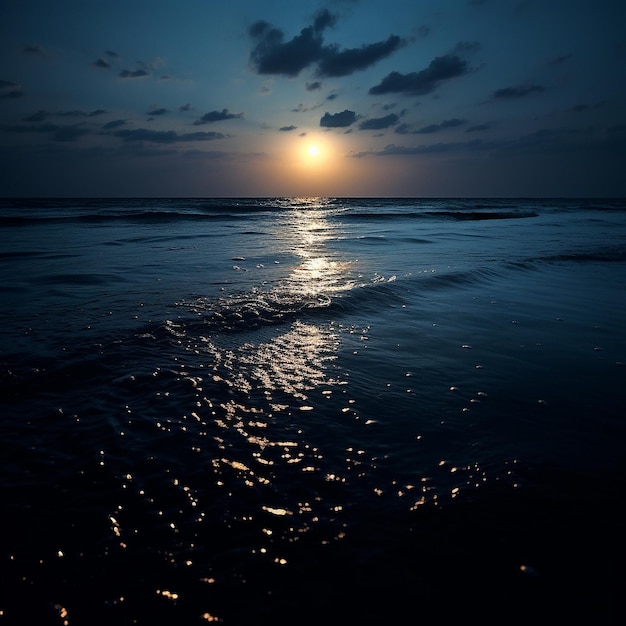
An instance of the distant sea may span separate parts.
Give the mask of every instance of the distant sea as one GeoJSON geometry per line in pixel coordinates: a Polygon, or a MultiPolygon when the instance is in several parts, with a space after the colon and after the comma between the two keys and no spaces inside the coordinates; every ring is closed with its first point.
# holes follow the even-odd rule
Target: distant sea
{"type": "Polygon", "coordinates": [[[626,451],[626,199],[390,199],[305,198],[195,199],[25,199],[0,201],[0,503],[0,625],[226,625],[524,623],[617,623],[623,618],[626,451]]]}

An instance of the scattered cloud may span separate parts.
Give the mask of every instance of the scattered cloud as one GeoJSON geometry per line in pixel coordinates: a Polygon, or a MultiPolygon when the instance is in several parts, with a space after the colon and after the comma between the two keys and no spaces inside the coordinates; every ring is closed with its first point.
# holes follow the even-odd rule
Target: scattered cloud
{"type": "Polygon", "coordinates": [[[514,87],[507,87],[494,91],[491,97],[493,99],[514,99],[523,97],[530,94],[544,92],[545,88],[540,85],[534,85],[526,85],[514,87]]]}
{"type": "Polygon", "coordinates": [[[320,120],[320,127],[334,128],[347,127],[351,125],[356,121],[357,117],[356,112],[345,109],[343,112],[332,114],[326,112],[320,120]]]}
{"type": "Polygon", "coordinates": [[[313,81],[315,82],[307,82],[305,85],[305,89],[308,91],[312,91],[321,89],[322,85],[322,83],[318,81],[313,81]]]}
{"type": "Polygon", "coordinates": [[[92,63],[96,67],[104,69],[109,69],[111,68],[111,64],[103,59],[102,58],[98,58],[97,60],[92,63]]]}
{"type": "Polygon", "coordinates": [[[380,83],[369,90],[370,95],[378,95],[392,93],[403,93],[415,95],[424,95],[430,93],[436,89],[442,81],[467,74],[470,70],[466,62],[456,55],[445,55],[433,59],[428,67],[418,72],[403,74],[396,71],[389,73],[380,83]]]}
{"type": "Polygon", "coordinates": [[[159,108],[148,111],[146,115],[156,116],[160,116],[165,114],[169,112],[169,110],[165,108],[159,108]]]}
{"type": "Polygon", "coordinates": [[[334,23],[334,19],[327,10],[318,15],[313,25],[302,29],[300,34],[285,43],[283,31],[273,27],[265,21],[258,21],[249,28],[249,35],[255,43],[250,56],[251,62],[259,74],[280,74],[288,76],[297,76],[300,71],[319,60],[323,52],[323,39],[321,35],[324,28],[334,23]]]}
{"type": "Polygon", "coordinates": [[[68,142],[74,141],[91,131],[87,128],[81,125],[83,124],[69,126],[65,125],[58,125],[50,123],[22,125],[5,126],[4,131],[12,133],[51,133],[53,141],[68,142]]]}
{"type": "Polygon", "coordinates": [[[23,48],[23,52],[26,54],[33,55],[43,55],[44,53],[44,49],[39,45],[25,44],[23,48]]]}
{"type": "Polygon", "coordinates": [[[289,132],[297,129],[297,126],[291,125],[287,126],[284,126],[278,129],[281,131],[285,132],[289,132]]]}
{"type": "Polygon", "coordinates": [[[194,125],[199,125],[232,119],[241,118],[243,117],[243,113],[231,113],[228,109],[224,109],[220,111],[215,110],[207,113],[199,119],[194,122],[194,125]]]}
{"type": "Polygon", "coordinates": [[[126,124],[126,120],[122,119],[117,119],[119,120],[114,120],[104,124],[102,127],[103,130],[111,130],[119,127],[126,124]]]}
{"type": "Polygon", "coordinates": [[[135,70],[128,70],[126,69],[121,71],[118,75],[119,78],[126,79],[133,79],[147,77],[151,73],[144,69],[140,68],[135,70]]]}
{"type": "Polygon", "coordinates": [[[324,45],[323,31],[335,24],[337,18],[326,9],[318,13],[312,25],[302,29],[300,34],[285,42],[285,33],[264,21],[258,21],[251,26],[248,32],[253,42],[253,46],[250,56],[250,62],[259,74],[277,74],[294,77],[307,67],[317,65],[316,74],[320,76],[338,77],[349,75],[356,71],[365,69],[380,60],[390,55],[407,42],[396,35],[390,35],[387,40],[365,45],[357,48],[343,50],[336,44],[324,45]]]}
{"type": "Polygon", "coordinates": [[[336,46],[331,46],[325,49],[323,56],[319,61],[317,74],[321,76],[338,77],[350,75],[356,71],[365,69],[380,60],[389,56],[401,47],[407,43],[397,35],[391,35],[387,40],[351,49],[341,50],[336,46]]]}
{"type": "Polygon", "coordinates": [[[22,121],[31,122],[42,122],[51,114],[44,110],[40,110],[35,113],[29,116],[25,117],[22,121]]]}
{"type": "Polygon", "coordinates": [[[475,132],[480,132],[488,130],[492,127],[491,126],[490,124],[483,123],[485,124],[472,125],[474,126],[469,127],[464,131],[468,133],[475,132]]]}
{"type": "Polygon", "coordinates": [[[0,80],[0,98],[5,99],[12,99],[19,98],[24,96],[24,92],[19,84],[12,81],[4,80],[0,80]]]}
{"type": "Polygon", "coordinates": [[[416,146],[401,146],[394,144],[387,145],[382,150],[353,153],[352,156],[356,157],[375,156],[414,155],[430,154],[450,152],[456,152],[460,150],[476,150],[484,147],[484,142],[479,139],[465,142],[451,142],[431,144],[423,144],[416,146]]]}
{"type": "MultiPolygon", "coordinates": [[[[291,109],[291,112],[298,113],[302,113],[314,110],[319,108],[323,106],[323,104],[318,104],[311,106],[306,106],[302,103],[299,103],[297,107],[291,109]]],[[[328,97],[327,99],[333,99],[329,97],[328,97]]]]}
{"type": "Polygon", "coordinates": [[[571,111],[578,113],[585,112],[598,109],[605,105],[605,101],[601,101],[591,105],[585,104],[580,104],[572,107],[571,111]]]}
{"type": "Polygon", "coordinates": [[[359,130],[379,130],[388,128],[395,125],[399,120],[398,115],[394,114],[390,114],[383,117],[375,118],[371,118],[362,122],[359,126],[359,130]]]}
{"type": "Polygon", "coordinates": [[[571,54],[565,54],[567,55],[562,55],[549,59],[547,62],[548,65],[559,65],[565,62],[570,59],[573,55],[571,54]]]}
{"type": "Polygon", "coordinates": [[[74,110],[52,113],[44,110],[40,110],[33,114],[22,119],[22,121],[33,122],[42,122],[49,117],[53,116],[64,117],[96,117],[107,113],[107,111],[103,109],[98,109],[90,112],[86,112],[81,110],[74,110]]]}
{"type": "Polygon", "coordinates": [[[186,104],[180,106],[179,109],[182,112],[190,111],[194,109],[194,108],[190,103],[186,103],[186,104]]]}
{"type": "Polygon", "coordinates": [[[143,141],[164,144],[169,144],[181,142],[208,141],[222,139],[225,135],[215,132],[178,133],[174,131],[158,131],[142,128],[131,130],[120,130],[115,132],[114,136],[118,137],[127,142],[143,141]]]}
{"type": "Polygon", "coordinates": [[[455,118],[450,118],[452,119],[445,120],[438,124],[432,124],[424,126],[412,132],[415,134],[429,134],[439,132],[451,128],[457,127],[466,124],[468,120],[455,118]]]}

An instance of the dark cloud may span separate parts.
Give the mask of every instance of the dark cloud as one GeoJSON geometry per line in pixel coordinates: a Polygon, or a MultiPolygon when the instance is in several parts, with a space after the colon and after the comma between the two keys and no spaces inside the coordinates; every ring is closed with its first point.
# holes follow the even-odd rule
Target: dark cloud
{"type": "Polygon", "coordinates": [[[393,53],[406,42],[393,34],[385,41],[364,45],[360,48],[341,50],[338,45],[324,46],[323,31],[334,24],[337,18],[325,9],[317,16],[312,25],[302,29],[300,34],[285,42],[284,32],[263,21],[258,21],[250,27],[249,34],[253,41],[253,46],[250,56],[251,63],[259,74],[280,74],[292,77],[297,76],[303,69],[317,64],[317,76],[345,76],[366,68],[393,53]]]}
{"type": "Polygon", "coordinates": [[[96,67],[105,69],[109,69],[112,67],[111,66],[108,62],[101,58],[99,58],[92,64],[96,67]]]}
{"type": "Polygon", "coordinates": [[[332,114],[326,112],[320,120],[320,126],[330,128],[348,127],[356,121],[357,117],[356,113],[354,111],[344,110],[343,112],[332,114]]]}
{"type": "Polygon", "coordinates": [[[180,106],[179,109],[181,112],[194,110],[193,109],[193,106],[189,103],[180,106]]]}
{"type": "Polygon", "coordinates": [[[0,99],[14,99],[19,98],[24,96],[24,92],[19,84],[12,81],[6,80],[0,80],[0,99]]]}
{"type": "Polygon", "coordinates": [[[307,91],[312,91],[321,89],[322,85],[322,83],[318,81],[317,81],[309,83],[308,81],[305,86],[305,87],[307,91]]]}
{"type": "Polygon", "coordinates": [[[110,50],[108,50],[104,53],[108,56],[112,58],[119,58],[119,56],[117,52],[110,50]]]}
{"type": "Polygon", "coordinates": [[[395,125],[399,120],[398,115],[394,114],[390,114],[383,117],[375,118],[371,118],[362,122],[358,127],[362,130],[379,130],[388,128],[395,125]]]}
{"type": "Polygon", "coordinates": [[[22,119],[22,121],[33,122],[42,122],[50,116],[67,117],[94,117],[105,114],[108,112],[102,109],[98,109],[90,112],[86,112],[81,110],[76,110],[64,111],[52,113],[44,110],[40,110],[33,114],[22,119]]]}
{"type": "Polygon", "coordinates": [[[338,94],[329,94],[326,99],[329,101],[335,100],[338,96],[338,94]]]}
{"type": "Polygon", "coordinates": [[[36,125],[30,124],[26,126],[22,125],[16,125],[3,128],[5,131],[13,133],[51,133],[54,141],[67,142],[74,141],[84,135],[88,134],[90,131],[82,125],[74,125],[70,126],[58,125],[50,123],[36,125]]]}
{"type": "Polygon", "coordinates": [[[301,103],[296,107],[291,110],[291,111],[295,113],[301,113],[311,111],[319,108],[323,106],[323,104],[319,104],[308,107],[301,103]]]}
{"type": "Polygon", "coordinates": [[[571,110],[577,113],[585,112],[595,110],[604,106],[605,101],[601,101],[591,105],[585,104],[581,104],[574,106],[571,110]]]}
{"type": "MultiPolygon", "coordinates": [[[[288,41],[284,42],[284,34],[281,30],[271,27],[267,22],[258,21],[249,30],[249,34],[255,43],[249,59],[259,74],[280,74],[288,76],[297,76],[300,71],[319,60],[323,53],[323,41],[320,29],[313,26],[302,29],[299,35],[288,41]]],[[[325,25],[322,20],[319,25],[325,25]]]]}
{"type": "Polygon", "coordinates": [[[413,155],[434,154],[450,152],[485,149],[486,145],[482,140],[477,139],[472,141],[462,142],[454,142],[431,144],[423,144],[416,146],[399,146],[395,144],[386,145],[382,150],[355,153],[351,156],[357,157],[376,156],[413,155]]]}
{"type": "Polygon", "coordinates": [[[291,125],[287,126],[284,126],[278,129],[281,131],[286,132],[292,131],[297,129],[297,126],[291,125]]]}
{"type": "Polygon", "coordinates": [[[491,126],[490,124],[481,124],[477,125],[474,125],[466,129],[465,132],[469,133],[474,132],[479,132],[488,130],[492,127],[491,126]]]}
{"type": "Polygon", "coordinates": [[[231,113],[228,109],[224,109],[220,111],[215,110],[207,113],[200,118],[201,119],[195,121],[193,125],[199,125],[232,119],[241,118],[243,117],[243,113],[231,113]]]}
{"type": "Polygon", "coordinates": [[[432,133],[439,132],[446,129],[460,126],[466,124],[467,120],[455,118],[451,119],[445,120],[438,124],[433,124],[421,127],[415,131],[414,130],[415,134],[428,134],[432,133]]]}
{"type": "Polygon", "coordinates": [[[158,108],[147,112],[146,114],[149,115],[156,116],[160,116],[165,114],[169,112],[169,110],[165,108],[158,108]]]}
{"type": "Polygon", "coordinates": [[[564,55],[561,55],[548,60],[548,65],[559,65],[565,62],[571,58],[573,54],[568,54],[564,55]]]}
{"type": "Polygon", "coordinates": [[[326,48],[324,55],[319,62],[317,73],[321,76],[339,77],[349,75],[359,70],[363,70],[395,52],[399,48],[407,43],[398,36],[392,35],[385,41],[365,45],[359,48],[340,50],[337,45],[326,48]]]}
{"type": "Polygon", "coordinates": [[[44,110],[40,110],[35,113],[22,119],[23,121],[32,122],[41,122],[45,120],[51,114],[44,110]]]}
{"type": "Polygon", "coordinates": [[[23,52],[26,54],[37,55],[44,54],[44,50],[43,49],[40,45],[36,45],[26,44],[23,48],[23,52]]]}
{"type": "Polygon", "coordinates": [[[464,75],[470,71],[466,62],[456,55],[445,55],[433,59],[428,67],[418,72],[404,74],[394,71],[387,75],[380,84],[371,88],[368,93],[375,95],[390,93],[404,93],[416,95],[424,95],[430,93],[436,89],[442,81],[464,75]]]}
{"type": "Polygon", "coordinates": [[[523,97],[530,94],[544,92],[545,88],[540,85],[524,85],[522,86],[502,88],[494,91],[491,97],[493,99],[514,99],[523,97]]]}
{"type": "Polygon", "coordinates": [[[141,78],[149,76],[151,74],[146,70],[141,68],[134,70],[122,70],[118,75],[119,78],[128,79],[141,78]]]}
{"type": "Polygon", "coordinates": [[[180,134],[174,131],[157,131],[149,129],[140,128],[133,130],[120,130],[114,133],[114,136],[118,137],[127,142],[143,141],[164,144],[169,144],[181,142],[208,141],[225,138],[225,135],[215,132],[206,132],[184,133],[180,134]]]}
{"type": "Polygon", "coordinates": [[[53,115],[65,117],[94,117],[102,115],[107,113],[107,111],[102,109],[98,109],[90,112],[86,112],[81,110],[75,110],[60,112],[53,115]]]}
{"type": "Polygon", "coordinates": [[[104,124],[102,127],[103,130],[109,130],[120,127],[121,126],[126,124],[126,120],[120,119],[116,120],[114,120],[104,124]]]}

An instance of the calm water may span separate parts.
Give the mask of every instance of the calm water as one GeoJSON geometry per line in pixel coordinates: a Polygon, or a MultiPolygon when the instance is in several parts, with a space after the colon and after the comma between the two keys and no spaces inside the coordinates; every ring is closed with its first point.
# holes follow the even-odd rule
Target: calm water
{"type": "Polygon", "coordinates": [[[539,615],[552,619],[585,615],[609,624],[623,586],[624,547],[618,513],[624,505],[626,373],[626,200],[384,200],[296,199],[0,200],[0,373],[2,528],[0,539],[0,624],[343,624],[422,624],[426,614],[440,620],[475,617],[505,624],[539,615]]]}

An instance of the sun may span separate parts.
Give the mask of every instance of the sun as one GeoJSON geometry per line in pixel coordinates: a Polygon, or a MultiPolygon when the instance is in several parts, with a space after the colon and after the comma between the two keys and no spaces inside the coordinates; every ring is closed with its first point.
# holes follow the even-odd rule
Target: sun
{"type": "Polygon", "coordinates": [[[315,157],[319,156],[320,152],[319,146],[315,145],[310,145],[307,151],[309,156],[314,158],[315,157]]]}

